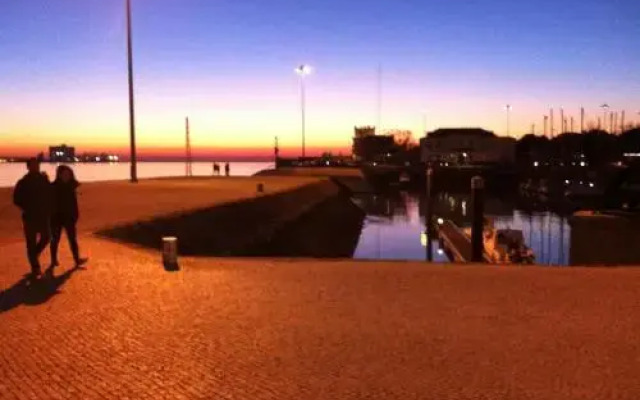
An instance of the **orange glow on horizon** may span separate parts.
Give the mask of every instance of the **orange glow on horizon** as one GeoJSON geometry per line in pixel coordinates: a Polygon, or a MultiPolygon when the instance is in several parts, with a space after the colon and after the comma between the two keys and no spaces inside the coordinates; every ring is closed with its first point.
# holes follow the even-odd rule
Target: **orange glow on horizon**
{"type": "MultiPolygon", "coordinates": [[[[194,148],[191,153],[195,159],[203,159],[212,160],[223,159],[272,160],[274,156],[274,148],[250,147],[232,147],[210,148],[194,148]]],[[[179,159],[185,156],[185,149],[172,147],[152,147],[146,146],[137,148],[139,159],[179,159]]],[[[41,152],[48,156],[48,146],[17,146],[0,148],[0,157],[27,157],[34,156],[41,152]]],[[[88,146],[76,147],[77,154],[88,153],[105,153],[119,155],[122,160],[128,160],[129,148],[120,146],[116,147],[92,145],[88,146]]],[[[309,156],[318,156],[326,152],[330,152],[335,155],[351,155],[351,148],[345,147],[331,147],[307,146],[306,151],[309,156]]],[[[280,147],[280,157],[299,157],[302,150],[298,147],[288,147],[280,147]]]]}

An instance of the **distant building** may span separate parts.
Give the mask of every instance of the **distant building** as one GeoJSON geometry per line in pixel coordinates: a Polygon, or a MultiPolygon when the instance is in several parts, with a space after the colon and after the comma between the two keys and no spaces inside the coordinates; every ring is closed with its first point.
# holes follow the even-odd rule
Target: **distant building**
{"type": "Polygon", "coordinates": [[[371,126],[365,126],[361,127],[354,127],[355,134],[355,138],[359,138],[375,136],[375,127],[371,126]]]}
{"type": "Polygon", "coordinates": [[[378,161],[382,161],[391,156],[395,149],[394,137],[390,135],[375,135],[375,127],[366,126],[364,127],[354,127],[355,134],[353,140],[353,155],[356,161],[371,162],[378,161]]]}
{"type": "Polygon", "coordinates": [[[59,146],[53,146],[49,147],[49,162],[71,162],[75,161],[75,148],[63,144],[59,146]]]}
{"type": "Polygon", "coordinates": [[[476,164],[513,164],[515,160],[515,150],[516,140],[512,138],[498,137],[492,132],[478,128],[452,128],[448,129],[439,129],[429,133],[420,140],[422,162],[444,166],[476,164]]]}

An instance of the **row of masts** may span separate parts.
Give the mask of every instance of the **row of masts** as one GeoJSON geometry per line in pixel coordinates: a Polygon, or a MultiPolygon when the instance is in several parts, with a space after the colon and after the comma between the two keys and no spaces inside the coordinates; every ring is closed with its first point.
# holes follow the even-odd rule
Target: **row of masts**
{"type": "Polygon", "coordinates": [[[186,148],[186,162],[185,166],[186,170],[185,173],[187,177],[193,176],[192,165],[192,151],[191,146],[190,133],[189,118],[187,117],[185,118],[186,148]]]}
{"type": "MultiPolygon", "coordinates": [[[[579,131],[576,131],[574,116],[566,116],[563,108],[560,108],[560,129],[558,132],[554,119],[554,109],[551,108],[548,115],[543,115],[543,136],[551,138],[555,137],[559,134],[566,133],[584,133],[586,119],[584,106],[580,110],[579,131]]],[[[586,127],[590,130],[594,128],[598,130],[613,134],[619,134],[625,131],[625,111],[617,112],[609,112],[609,106],[605,104],[600,107],[604,109],[602,117],[597,117],[597,124],[586,127]]],[[[536,134],[536,126],[535,123],[531,125],[531,134],[536,134]]]]}

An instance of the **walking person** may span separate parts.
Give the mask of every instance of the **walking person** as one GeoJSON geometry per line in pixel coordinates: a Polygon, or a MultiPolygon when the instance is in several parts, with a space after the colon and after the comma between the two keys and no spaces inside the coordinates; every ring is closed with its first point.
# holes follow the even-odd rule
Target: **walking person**
{"type": "Polygon", "coordinates": [[[51,200],[51,187],[48,177],[40,171],[40,161],[35,158],[30,158],[27,163],[28,173],[18,181],[14,190],[13,197],[14,204],[22,210],[23,229],[26,243],[28,259],[31,267],[31,274],[34,279],[41,275],[41,268],[39,260],[39,256],[49,243],[51,235],[50,228],[51,200]]]}
{"type": "Polygon", "coordinates": [[[230,175],[230,166],[229,162],[226,162],[225,165],[225,174],[228,178],[230,175]]]}
{"type": "Polygon", "coordinates": [[[79,184],[72,169],[68,166],[64,165],[60,165],[56,171],[56,177],[52,185],[53,203],[54,207],[51,217],[51,223],[52,237],[50,251],[51,249],[51,267],[59,266],[58,255],[58,248],[63,229],[67,236],[76,267],[84,264],[89,260],[80,257],[77,239],[77,231],[76,226],[79,216],[79,211],[76,192],[79,184]]]}

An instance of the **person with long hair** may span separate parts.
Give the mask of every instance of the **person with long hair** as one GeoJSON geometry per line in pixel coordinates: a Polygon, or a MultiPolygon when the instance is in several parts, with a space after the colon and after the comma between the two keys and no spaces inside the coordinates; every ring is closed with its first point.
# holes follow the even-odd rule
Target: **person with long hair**
{"type": "Polygon", "coordinates": [[[59,165],[56,171],[56,177],[52,185],[53,202],[54,208],[51,217],[51,225],[52,237],[50,249],[51,251],[51,267],[59,266],[58,257],[58,248],[63,229],[66,233],[75,263],[77,267],[86,263],[88,259],[80,257],[79,248],[77,240],[77,231],[76,227],[79,216],[79,211],[76,191],[80,184],[76,179],[73,171],[69,166],[63,165],[59,165]]]}

